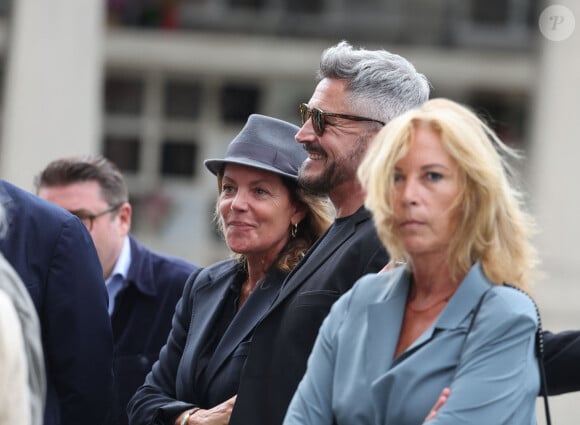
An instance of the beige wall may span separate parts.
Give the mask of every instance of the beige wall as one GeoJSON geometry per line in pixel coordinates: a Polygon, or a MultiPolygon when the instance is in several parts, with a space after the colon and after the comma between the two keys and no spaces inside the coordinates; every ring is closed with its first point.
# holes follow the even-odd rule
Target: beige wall
{"type": "MultiPolygon", "coordinates": [[[[543,42],[538,81],[536,92],[533,137],[533,146],[528,174],[533,196],[533,210],[537,218],[540,232],[537,238],[537,245],[540,251],[545,276],[537,286],[536,295],[544,320],[544,327],[554,331],[580,328],[580,214],[580,191],[577,187],[580,153],[580,5],[577,0],[552,2],[567,7],[575,14],[576,27],[571,37],[563,41],[550,41],[542,37],[543,42]]],[[[580,411],[580,393],[550,398],[553,423],[569,425],[577,424],[580,411]]],[[[543,424],[543,408],[539,408],[539,423],[543,424]]]]}
{"type": "Polygon", "coordinates": [[[104,2],[100,0],[52,0],[47,2],[34,0],[19,0],[13,2],[14,8],[7,52],[2,141],[0,148],[0,176],[26,189],[32,189],[32,178],[51,158],[76,153],[97,152],[100,140],[100,85],[102,69],[103,13],[104,2]]]}

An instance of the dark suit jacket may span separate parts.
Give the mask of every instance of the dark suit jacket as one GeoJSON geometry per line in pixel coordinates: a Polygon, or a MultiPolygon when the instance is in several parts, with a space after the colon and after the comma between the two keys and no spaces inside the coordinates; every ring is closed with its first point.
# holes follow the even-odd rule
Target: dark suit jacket
{"type": "Polygon", "coordinates": [[[233,260],[225,260],[195,273],[189,278],[173,319],[172,328],[167,344],[162,350],[159,358],[145,382],[128,404],[130,425],[161,424],[173,425],[176,417],[184,411],[195,406],[208,409],[236,394],[241,369],[245,360],[252,333],[256,325],[273,301],[285,276],[282,271],[271,272],[251,294],[228,326],[212,355],[208,356],[216,327],[221,320],[226,300],[230,300],[229,288],[242,282],[245,277],[233,260]]]}
{"type": "Polygon", "coordinates": [[[90,235],[80,220],[64,210],[6,182],[0,180],[0,198],[7,211],[9,226],[8,233],[0,243],[0,250],[22,279],[32,298],[40,320],[47,375],[47,395],[44,425],[102,425],[110,412],[111,402],[113,345],[109,316],[107,310],[107,296],[100,264],[90,235]]]}
{"type": "Polygon", "coordinates": [[[282,423],[287,407],[305,371],[307,360],[322,322],[336,299],[350,288],[358,278],[365,274],[379,271],[388,263],[388,257],[376,234],[369,212],[362,208],[342,223],[340,232],[323,236],[285,281],[279,297],[256,329],[241,380],[238,395],[230,421],[230,425],[274,425],[282,423]]]}
{"type": "Polygon", "coordinates": [[[549,395],[556,395],[580,390],[580,331],[567,331],[554,334],[550,332],[544,332],[544,363],[549,395]]]}
{"type": "Polygon", "coordinates": [[[143,383],[153,364],[159,356],[159,352],[167,340],[176,305],[182,294],[187,277],[199,268],[183,260],[158,254],[149,250],[130,236],[131,262],[124,287],[117,296],[113,313],[111,318],[115,351],[114,363],[116,396],[111,425],[128,425],[126,410],[127,404],[134,393],[143,383]]]}

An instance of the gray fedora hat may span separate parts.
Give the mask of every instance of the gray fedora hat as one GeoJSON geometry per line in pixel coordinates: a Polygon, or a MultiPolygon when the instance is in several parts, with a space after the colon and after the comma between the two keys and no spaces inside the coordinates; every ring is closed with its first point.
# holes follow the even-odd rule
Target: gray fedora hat
{"type": "Polygon", "coordinates": [[[306,158],[307,154],[301,145],[295,141],[294,136],[301,129],[297,126],[275,118],[257,114],[252,114],[240,132],[230,143],[223,159],[208,159],[203,162],[206,168],[216,176],[227,163],[241,164],[268,171],[297,180],[299,170],[302,163],[306,158]]]}

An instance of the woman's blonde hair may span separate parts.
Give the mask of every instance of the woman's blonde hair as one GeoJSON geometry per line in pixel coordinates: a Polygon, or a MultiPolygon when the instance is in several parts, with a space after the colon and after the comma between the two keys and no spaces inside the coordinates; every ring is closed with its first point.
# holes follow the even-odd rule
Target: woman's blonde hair
{"type": "MultiPolygon", "coordinates": [[[[298,264],[308,250],[316,241],[328,228],[332,223],[334,215],[334,210],[328,198],[328,197],[310,193],[299,187],[296,182],[288,178],[280,176],[283,183],[287,188],[289,192],[293,202],[306,207],[306,215],[297,226],[295,235],[291,237],[286,245],[278,257],[277,266],[282,271],[289,272],[298,264]]],[[[223,236],[224,225],[219,210],[220,197],[216,202],[214,217],[219,233],[223,236]]],[[[242,254],[233,253],[232,257],[236,259],[245,267],[247,262],[246,257],[242,254]]],[[[218,181],[218,189],[221,194],[223,171],[218,173],[217,177],[218,181]]]]}
{"type": "Polygon", "coordinates": [[[394,225],[393,214],[395,165],[407,154],[417,126],[428,126],[439,135],[443,149],[457,162],[460,172],[460,191],[455,203],[449,207],[456,208],[458,220],[456,229],[449,244],[447,259],[453,278],[464,274],[479,260],[487,277],[496,284],[507,282],[524,289],[529,289],[531,273],[537,263],[537,253],[531,242],[534,225],[533,219],[523,209],[522,194],[510,179],[515,175],[506,160],[508,157],[519,158],[518,152],[502,143],[491,129],[466,107],[446,99],[433,99],[393,120],[378,133],[358,171],[358,177],[367,193],[365,205],[371,211],[380,239],[394,259],[410,263],[410,256],[403,246],[394,225]]]}

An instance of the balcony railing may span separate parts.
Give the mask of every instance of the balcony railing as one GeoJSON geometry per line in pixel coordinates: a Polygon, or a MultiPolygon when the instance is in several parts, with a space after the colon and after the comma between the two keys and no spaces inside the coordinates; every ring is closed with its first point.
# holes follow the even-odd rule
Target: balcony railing
{"type": "Polygon", "coordinates": [[[355,1],[341,0],[159,0],[155,2],[144,2],[140,0],[109,0],[109,15],[111,24],[116,25],[174,30],[201,30],[209,32],[257,34],[301,38],[343,38],[355,41],[364,41],[447,46],[465,46],[513,49],[527,49],[534,45],[540,0],[359,0],[355,1]]]}

